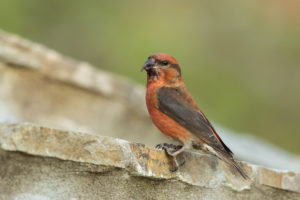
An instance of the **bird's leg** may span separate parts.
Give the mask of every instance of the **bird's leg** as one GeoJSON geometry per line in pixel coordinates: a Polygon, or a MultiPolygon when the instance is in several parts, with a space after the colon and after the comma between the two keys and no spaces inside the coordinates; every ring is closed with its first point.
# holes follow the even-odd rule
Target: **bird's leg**
{"type": "MultiPolygon", "coordinates": [[[[165,151],[168,155],[169,156],[172,158],[172,165],[173,165],[171,169],[170,169],[172,172],[177,171],[180,165],[179,164],[177,160],[177,156],[184,151],[184,146],[182,146],[180,145],[179,149],[176,149],[176,151],[172,152],[167,148],[164,148],[165,151]]],[[[181,165],[182,165],[185,163],[183,162],[181,165]]]]}
{"type": "Polygon", "coordinates": [[[169,156],[175,157],[184,151],[184,146],[183,145],[179,145],[177,146],[176,147],[176,151],[172,152],[168,149],[166,149],[166,153],[167,152],[169,156]]]}
{"type": "Polygon", "coordinates": [[[172,166],[169,170],[173,172],[178,170],[179,166],[182,166],[185,162],[185,160],[182,161],[184,162],[178,163],[177,156],[184,151],[184,146],[182,145],[177,145],[173,144],[163,143],[164,144],[160,144],[156,145],[156,149],[162,149],[166,152],[168,156],[172,158],[172,166]]]}

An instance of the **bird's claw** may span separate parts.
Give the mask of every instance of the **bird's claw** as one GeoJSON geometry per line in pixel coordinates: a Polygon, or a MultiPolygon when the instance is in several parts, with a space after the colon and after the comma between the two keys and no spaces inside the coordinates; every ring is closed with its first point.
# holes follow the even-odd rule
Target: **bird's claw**
{"type": "Polygon", "coordinates": [[[176,172],[179,168],[180,167],[175,164],[171,164],[171,167],[170,165],[169,170],[172,172],[176,172]]]}
{"type": "Polygon", "coordinates": [[[174,172],[178,170],[179,168],[180,167],[184,165],[185,163],[186,162],[184,157],[182,157],[179,159],[178,159],[177,155],[176,157],[171,157],[171,161],[169,170],[172,172],[174,172]]]}
{"type": "Polygon", "coordinates": [[[154,147],[157,149],[163,149],[164,147],[164,145],[162,144],[158,144],[154,147]]]}
{"type": "Polygon", "coordinates": [[[169,148],[171,144],[164,143],[156,145],[156,149],[164,149],[169,148]]]}
{"type": "Polygon", "coordinates": [[[173,154],[175,153],[182,148],[184,147],[181,145],[170,144],[166,143],[164,143],[156,145],[156,149],[160,149],[164,150],[169,157],[171,162],[170,163],[170,171],[173,172],[177,171],[178,170],[180,166],[184,165],[185,161],[185,159],[184,157],[178,160],[177,159],[177,155],[175,155],[173,154]],[[173,150],[170,150],[171,149],[173,150]]]}
{"type": "Polygon", "coordinates": [[[182,145],[178,145],[165,143],[160,144],[156,145],[155,149],[156,148],[157,149],[161,149],[165,150],[171,148],[175,150],[176,151],[182,147],[182,145]]]}

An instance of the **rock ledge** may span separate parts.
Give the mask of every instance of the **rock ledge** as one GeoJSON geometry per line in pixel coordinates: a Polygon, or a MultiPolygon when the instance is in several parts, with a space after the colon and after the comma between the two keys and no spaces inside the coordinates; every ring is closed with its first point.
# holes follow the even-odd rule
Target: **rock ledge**
{"type": "Polygon", "coordinates": [[[115,198],[122,193],[125,200],[132,193],[132,198],[172,199],[172,195],[183,198],[198,199],[253,199],[257,198],[272,199],[300,199],[300,175],[292,172],[273,170],[245,163],[242,165],[252,179],[245,182],[239,175],[234,175],[226,164],[211,156],[186,152],[187,162],[177,173],[170,173],[168,159],[163,151],[149,148],[142,144],[131,143],[124,140],[103,136],[54,129],[28,124],[12,124],[0,123],[0,160],[1,164],[0,171],[0,198],[19,197],[26,199],[33,199],[31,194],[38,195],[52,199],[63,197],[63,199],[83,197],[93,199],[99,194],[109,197],[115,198]],[[102,184],[106,184],[119,191],[106,190],[102,184]],[[98,192],[85,193],[85,190],[94,190],[98,192]],[[27,182],[36,186],[28,188],[27,182]]]}

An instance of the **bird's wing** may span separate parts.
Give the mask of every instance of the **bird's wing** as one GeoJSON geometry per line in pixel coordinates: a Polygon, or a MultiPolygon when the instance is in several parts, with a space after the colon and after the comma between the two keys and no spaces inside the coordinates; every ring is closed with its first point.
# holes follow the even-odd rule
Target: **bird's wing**
{"type": "Polygon", "coordinates": [[[228,153],[227,155],[233,156],[231,151],[224,143],[218,135],[215,130],[211,124],[197,106],[189,93],[184,85],[177,87],[163,87],[158,90],[157,97],[157,108],[162,112],[167,115],[200,139],[216,150],[222,153],[228,153]]]}

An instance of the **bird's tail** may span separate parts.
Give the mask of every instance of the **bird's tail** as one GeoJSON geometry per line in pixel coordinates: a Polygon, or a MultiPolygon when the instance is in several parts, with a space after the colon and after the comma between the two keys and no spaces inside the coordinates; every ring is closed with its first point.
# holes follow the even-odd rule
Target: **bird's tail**
{"type": "Polygon", "coordinates": [[[233,169],[238,172],[239,172],[239,173],[245,180],[249,179],[248,175],[246,173],[243,169],[233,158],[231,154],[228,154],[224,155],[223,151],[221,154],[223,156],[218,155],[219,158],[229,164],[232,169],[233,169]]]}
{"type": "Polygon", "coordinates": [[[246,173],[240,165],[235,161],[234,160],[232,157],[229,162],[230,162],[231,167],[240,173],[240,174],[245,180],[249,179],[248,175],[246,173]]]}

